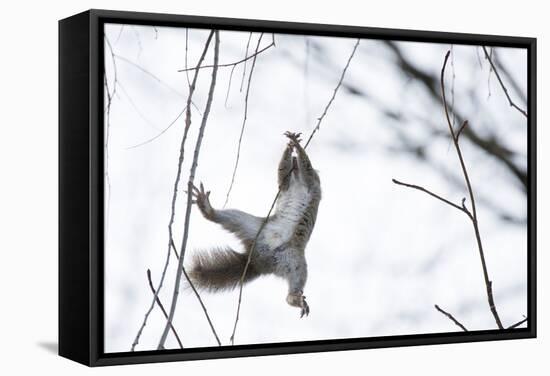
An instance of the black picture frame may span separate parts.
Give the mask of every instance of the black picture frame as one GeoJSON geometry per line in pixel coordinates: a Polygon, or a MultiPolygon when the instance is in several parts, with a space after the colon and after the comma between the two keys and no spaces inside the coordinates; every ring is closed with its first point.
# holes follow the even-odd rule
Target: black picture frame
{"type": "Polygon", "coordinates": [[[536,338],[536,68],[536,38],[503,36],[329,25],[130,12],[93,9],[59,21],[59,355],[89,366],[251,356],[436,344],[529,338],[536,338]],[[102,25],[107,22],[147,25],[272,32],[292,34],[369,38],[427,42],[526,48],[528,52],[528,216],[528,326],[523,329],[478,331],[327,340],[319,341],[227,346],[178,350],[142,351],[106,354],[103,350],[103,176],[103,149],[100,142],[103,138],[102,84],[103,50],[102,25]]]}

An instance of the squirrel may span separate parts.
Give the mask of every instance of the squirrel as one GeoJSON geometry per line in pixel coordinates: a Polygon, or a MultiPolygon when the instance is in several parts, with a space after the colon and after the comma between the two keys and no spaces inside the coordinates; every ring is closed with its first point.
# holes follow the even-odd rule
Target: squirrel
{"type": "Polygon", "coordinates": [[[205,191],[202,182],[199,188],[192,186],[193,203],[197,205],[204,217],[208,220],[221,225],[224,229],[236,235],[244,246],[245,253],[239,253],[227,247],[195,254],[192,259],[188,274],[195,287],[212,292],[235,289],[239,284],[250,253],[250,262],[243,282],[247,283],[263,275],[274,274],[288,281],[288,294],[285,300],[290,306],[301,308],[300,318],[309,315],[310,309],[303,294],[307,278],[307,267],[305,255],[305,249],[314,228],[321,196],[320,180],[300,142],[301,133],[286,132],[289,141],[282,155],[278,168],[278,183],[280,192],[277,199],[274,213],[267,218],[258,217],[235,209],[214,209],[209,202],[210,191],[205,191]],[[258,233],[264,221],[266,222],[258,237],[258,233]]]}

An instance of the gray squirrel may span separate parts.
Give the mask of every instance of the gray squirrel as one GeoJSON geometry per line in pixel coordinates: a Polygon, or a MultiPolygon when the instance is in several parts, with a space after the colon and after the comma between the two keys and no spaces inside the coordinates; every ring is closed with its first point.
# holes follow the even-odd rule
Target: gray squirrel
{"type": "MultiPolygon", "coordinates": [[[[305,256],[305,249],[314,227],[321,198],[320,180],[300,142],[300,133],[285,132],[289,140],[278,166],[278,182],[280,191],[274,212],[267,220],[254,246],[249,266],[243,282],[249,282],[263,275],[272,274],[284,278],[288,283],[288,294],[286,300],[289,305],[301,308],[301,317],[308,315],[310,310],[303,293],[307,278],[307,266],[305,256]]],[[[194,255],[188,274],[196,288],[213,292],[235,289],[238,286],[254,242],[265,217],[259,217],[234,209],[214,209],[209,202],[210,191],[205,191],[202,182],[199,188],[193,187],[194,201],[206,219],[219,224],[226,230],[236,235],[242,243],[246,253],[239,253],[227,247],[215,249],[209,252],[200,252],[194,255]]]]}

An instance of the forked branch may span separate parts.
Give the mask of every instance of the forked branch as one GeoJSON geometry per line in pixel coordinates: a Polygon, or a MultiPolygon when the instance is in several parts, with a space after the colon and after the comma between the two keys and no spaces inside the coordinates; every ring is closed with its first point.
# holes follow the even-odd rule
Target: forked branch
{"type": "Polygon", "coordinates": [[[441,197],[419,186],[409,185],[401,183],[394,179],[393,180],[394,183],[406,186],[423,191],[455,208],[467,213],[470,220],[473,226],[475,236],[480,257],[485,284],[488,303],[490,310],[499,329],[504,329],[495,305],[492,288],[492,282],[489,277],[479,228],[474,194],[467,169],[465,164],[459,142],[459,134],[466,125],[464,123],[456,134],[454,130],[448,108],[445,91],[445,70],[450,52],[449,50],[445,56],[441,73],[440,80],[442,100],[444,107],[446,120],[451,138],[460,163],[461,170],[467,187],[471,205],[471,211],[466,208],[464,198],[462,202],[462,208],[448,200],[441,197]]]}
{"type": "MultiPolygon", "coordinates": [[[[168,315],[154,287],[151,277],[151,273],[150,269],[147,269],[147,276],[150,289],[151,289],[157,304],[161,310],[166,319],[168,319],[168,315]]],[[[183,349],[183,345],[178,334],[177,333],[172,323],[170,323],[170,327],[181,349],[182,347],[183,349]]]]}
{"type": "MultiPolygon", "coordinates": [[[[180,147],[178,167],[174,184],[171,206],[171,212],[168,227],[169,235],[168,239],[167,252],[165,261],[159,284],[156,289],[156,292],[151,304],[146,312],[142,323],[131,346],[131,351],[134,351],[139,341],[140,337],[147,322],[148,318],[154,307],[156,302],[156,298],[163,285],[170,259],[173,235],[173,226],[175,219],[176,207],[175,209],[178,193],[178,189],[181,177],[182,165],[183,165],[185,145],[188,133],[191,123],[191,105],[199,70],[196,70],[192,83],[189,89],[189,94],[187,99],[185,128],[180,147]]],[[[197,65],[201,66],[212,39],[214,32],[213,30],[209,35],[197,65]]],[[[171,320],[167,322],[170,324],[171,320]]]]}
{"type": "MultiPolygon", "coordinates": [[[[183,270],[183,264],[189,232],[190,218],[192,203],[192,188],[198,163],[199,154],[205,129],[209,116],[214,94],[218,69],[217,65],[219,57],[219,31],[216,30],[211,33],[209,39],[210,40],[213,32],[215,41],[214,44],[214,61],[209,91],[207,100],[196,143],[191,167],[188,180],[187,195],[187,204],[185,217],[183,238],[180,250],[180,254],[171,305],[167,322],[158,345],[158,349],[164,349],[165,342],[174,316],[178,299],[180,286],[183,270]]],[[[190,103],[190,97],[188,100],[186,123],[190,124],[191,120],[190,103]]],[[[196,80],[198,70],[196,70],[194,81],[191,88],[193,91],[196,80]]],[[[180,154],[180,169],[181,167],[181,160],[184,154],[180,154]]]]}

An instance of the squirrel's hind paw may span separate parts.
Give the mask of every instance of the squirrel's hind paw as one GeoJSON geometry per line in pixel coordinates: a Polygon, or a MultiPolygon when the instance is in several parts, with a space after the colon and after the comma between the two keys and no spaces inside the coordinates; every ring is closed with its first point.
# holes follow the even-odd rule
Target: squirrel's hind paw
{"type": "Polygon", "coordinates": [[[310,310],[309,306],[306,301],[305,298],[307,297],[303,296],[302,295],[302,300],[301,313],[300,318],[302,318],[305,316],[307,317],[309,314],[310,310]]]}
{"type": "Polygon", "coordinates": [[[287,303],[292,306],[296,307],[301,308],[301,311],[300,318],[302,318],[309,315],[310,311],[309,305],[307,304],[305,296],[300,294],[289,294],[287,297],[287,303]]]}

